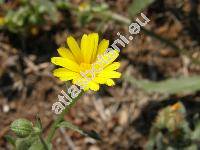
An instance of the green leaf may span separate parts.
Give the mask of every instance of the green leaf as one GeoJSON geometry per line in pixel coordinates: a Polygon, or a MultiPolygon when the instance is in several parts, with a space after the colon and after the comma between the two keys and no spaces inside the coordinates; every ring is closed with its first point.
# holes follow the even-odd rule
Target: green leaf
{"type": "Polygon", "coordinates": [[[150,4],[154,2],[156,0],[134,0],[130,6],[129,6],[128,10],[130,15],[134,17],[134,16],[150,5],[150,4]]]}
{"type": "Polygon", "coordinates": [[[78,14],[78,21],[81,27],[82,27],[89,23],[93,18],[93,15],[90,11],[86,11],[88,12],[85,12],[78,14]]]}
{"type": "Polygon", "coordinates": [[[71,4],[68,0],[56,0],[55,3],[56,7],[62,9],[66,9],[70,8],[71,4]]]}
{"type": "Polygon", "coordinates": [[[36,116],[36,121],[35,126],[42,130],[42,123],[40,118],[38,114],[36,116]]]}
{"type": "Polygon", "coordinates": [[[187,92],[195,92],[200,90],[200,76],[183,77],[177,78],[171,78],[163,81],[157,82],[150,81],[146,80],[138,80],[133,77],[124,75],[124,80],[126,80],[144,90],[148,92],[153,92],[166,93],[171,94],[187,92]]]}
{"type": "Polygon", "coordinates": [[[94,6],[91,7],[93,8],[91,8],[93,12],[100,12],[108,10],[109,7],[108,6],[106,3],[101,3],[100,5],[98,4],[97,6],[96,2],[94,6]]]}
{"type": "Polygon", "coordinates": [[[38,140],[34,142],[28,150],[51,150],[52,149],[52,145],[50,143],[46,143],[46,141],[44,146],[43,142],[42,144],[40,140],[38,140]]]}
{"type": "Polygon", "coordinates": [[[11,145],[15,146],[16,139],[13,137],[9,135],[8,135],[4,136],[4,137],[8,143],[13,144],[11,145]]]}
{"type": "Polygon", "coordinates": [[[16,142],[16,150],[27,150],[31,145],[32,144],[31,141],[26,138],[24,139],[25,138],[21,139],[17,139],[16,142]]]}
{"type": "Polygon", "coordinates": [[[60,123],[60,125],[59,123],[57,127],[65,127],[73,130],[80,133],[81,134],[85,136],[87,136],[97,140],[101,140],[100,135],[99,137],[99,133],[98,135],[95,131],[86,131],[78,127],[67,121],[64,121],[60,123]]]}
{"type": "Polygon", "coordinates": [[[19,138],[17,139],[15,144],[16,146],[16,150],[28,150],[35,141],[39,140],[39,137],[37,136],[30,135],[29,137],[23,138],[19,138]]]}

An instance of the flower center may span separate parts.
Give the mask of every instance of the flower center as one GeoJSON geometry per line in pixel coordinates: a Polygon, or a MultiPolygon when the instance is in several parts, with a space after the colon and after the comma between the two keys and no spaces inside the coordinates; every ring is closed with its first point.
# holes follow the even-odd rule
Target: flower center
{"type": "Polygon", "coordinates": [[[87,71],[85,70],[90,70],[92,65],[90,64],[85,63],[81,63],[80,66],[82,72],[87,71]]]}
{"type": "Polygon", "coordinates": [[[83,77],[88,80],[92,80],[95,76],[95,75],[92,69],[92,65],[91,64],[81,63],[80,66],[81,70],[80,73],[82,76],[83,77]]]}

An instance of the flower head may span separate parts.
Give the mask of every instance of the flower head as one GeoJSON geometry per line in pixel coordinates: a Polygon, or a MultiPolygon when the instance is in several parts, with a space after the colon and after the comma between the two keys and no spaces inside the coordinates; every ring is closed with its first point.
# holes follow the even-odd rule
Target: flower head
{"type": "Polygon", "coordinates": [[[109,41],[104,39],[99,43],[99,37],[97,33],[93,33],[89,34],[84,34],[81,40],[80,47],[75,39],[71,36],[67,38],[67,44],[69,48],[63,47],[58,48],[58,52],[61,57],[53,57],[51,60],[52,63],[56,65],[61,66],[61,68],[55,69],[52,74],[57,77],[63,81],[67,81],[72,80],[72,83],[77,85],[81,87],[82,89],[87,90],[92,89],[90,90],[98,91],[100,87],[99,84],[105,84],[109,86],[113,86],[115,84],[113,80],[115,78],[120,78],[121,75],[122,74],[116,71],[120,66],[120,62],[114,62],[119,55],[119,51],[115,50],[106,53],[106,51],[109,45],[109,41]]]}
{"type": "Polygon", "coordinates": [[[79,11],[84,12],[85,11],[89,11],[90,9],[90,4],[87,2],[83,2],[79,5],[78,9],[79,7],[79,11]]]}
{"type": "Polygon", "coordinates": [[[5,23],[5,18],[0,16],[0,26],[3,26],[5,23]]]}

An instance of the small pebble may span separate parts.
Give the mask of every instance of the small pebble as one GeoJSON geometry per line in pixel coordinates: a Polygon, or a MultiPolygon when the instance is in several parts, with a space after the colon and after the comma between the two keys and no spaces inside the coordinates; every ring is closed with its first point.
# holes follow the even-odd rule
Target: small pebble
{"type": "Polygon", "coordinates": [[[7,104],[3,106],[3,112],[5,113],[9,112],[10,109],[9,104],[8,106],[7,104]]]}

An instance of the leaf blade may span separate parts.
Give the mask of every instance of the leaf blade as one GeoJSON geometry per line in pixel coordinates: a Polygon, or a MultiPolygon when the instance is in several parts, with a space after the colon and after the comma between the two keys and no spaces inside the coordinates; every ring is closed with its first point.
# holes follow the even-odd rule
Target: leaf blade
{"type": "Polygon", "coordinates": [[[200,90],[200,76],[183,77],[177,78],[171,78],[163,81],[157,82],[145,80],[137,80],[133,77],[131,77],[126,75],[125,74],[124,79],[144,90],[148,92],[153,92],[166,93],[171,94],[187,92],[195,92],[200,90]]]}
{"type": "Polygon", "coordinates": [[[156,0],[134,0],[128,9],[129,14],[134,17],[134,16],[150,5],[150,4],[154,2],[156,0]]]}
{"type": "Polygon", "coordinates": [[[90,137],[96,140],[101,140],[101,137],[98,135],[100,134],[98,134],[94,131],[87,131],[82,129],[75,125],[74,125],[71,123],[67,121],[64,121],[60,123],[60,125],[59,123],[57,127],[63,127],[71,129],[81,134],[82,135],[90,137]]]}

